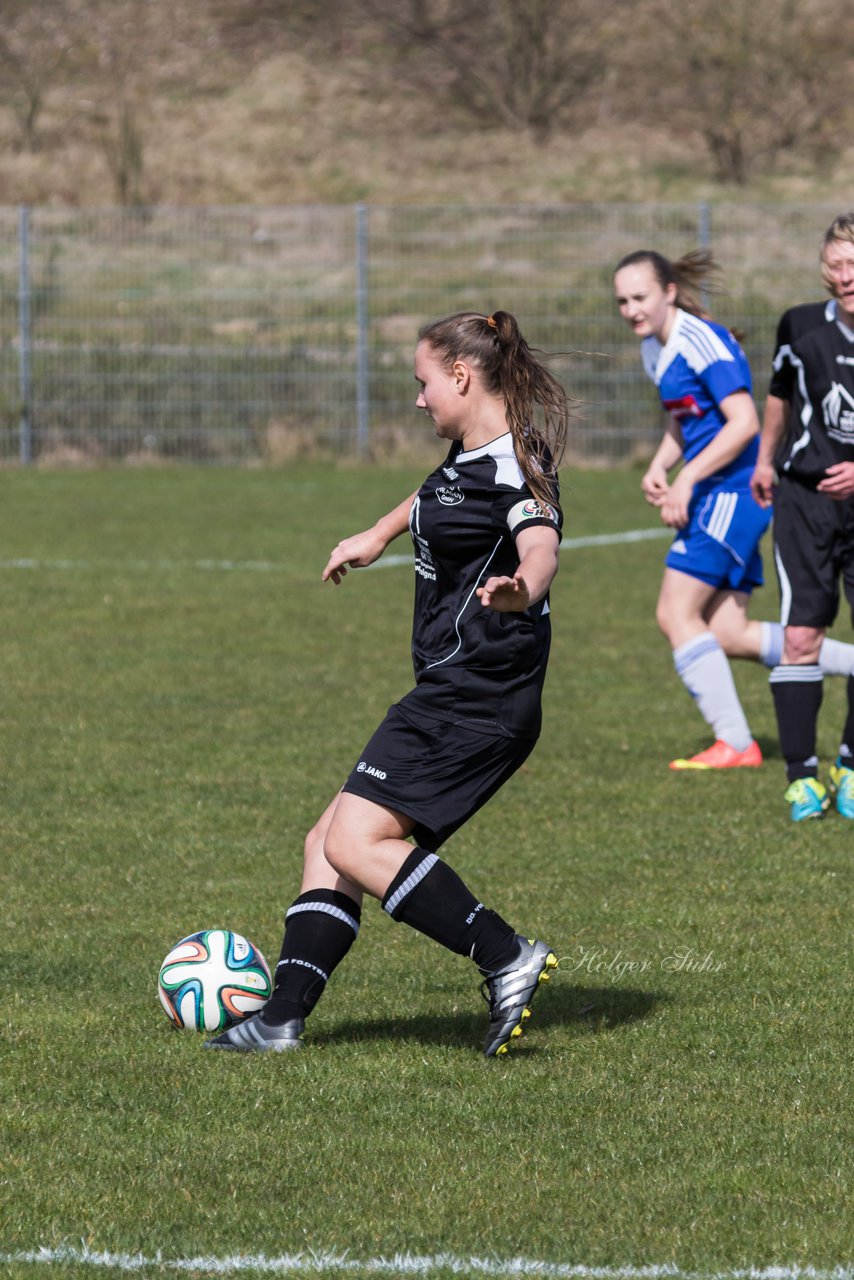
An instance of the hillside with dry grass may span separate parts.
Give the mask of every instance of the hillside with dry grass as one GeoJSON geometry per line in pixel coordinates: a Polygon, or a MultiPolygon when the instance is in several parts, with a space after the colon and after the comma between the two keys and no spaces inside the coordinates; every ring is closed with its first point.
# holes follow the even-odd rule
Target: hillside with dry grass
{"type": "MultiPolygon", "coordinates": [[[[690,41],[670,0],[605,0],[591,9],[589,0],[504,0],[485,18],[465,0],[453,8],[437,0],[328,0],[322,11],[308,0],[172,0],[3,0],[0,33],[0,178],[3,204],[149,204],[478,203],[733,199],[809,201],[833,196],[850,203],[851,134],[838,129],[840,101],[837,97],[831,135],[821,103],[838,76],[850,73],[854,38],[849,0],[807,0],[814,35],[832,18],[835,56],[819,40],[812,49],[801,32],[797,50],[755,41],[752,22],[765,32],[783,29],[773,19],[786,0],[714,0],[714,28],[696,22],[690,41]],[[708,42],[727,17],[724,43],[708,42]],[[792,66],[803,64],[806,79],[796,84],[792,66]]],[[[695,0],[694,20],[708,0],[695,0]]]]}

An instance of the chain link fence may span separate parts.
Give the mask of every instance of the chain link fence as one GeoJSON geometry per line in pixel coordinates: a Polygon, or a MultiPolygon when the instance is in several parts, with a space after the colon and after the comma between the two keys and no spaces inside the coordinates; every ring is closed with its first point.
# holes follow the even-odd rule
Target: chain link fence
{"type": "Polygon", "coordinates": [[[460,309],[513,311],[530,343],[554,354],[552,365],[578,403],[570,448],[576,461],[617,462],[646,455],[661,436],[655,393],[641,372],[636,342],[617,315],[610,288],[613,265],[627,252],[648,246],[673,257],[700,245],[711,246],[724,269],[726,291],[709,302],[716,317],[740,330],[754,371],[758,400],[764,396],[778,315],[789,304],[822,297],[817,257],[820,239],[840,207],[700,203],[689,205],[509,205],[489,207],[360,206],[109,209],[0,208],[0,462],[178,459],[210,463],[281,462],[302,454],[398,458],[417,451],[433,433],[414,407],[413,349],[420,324],[460,309]]]}

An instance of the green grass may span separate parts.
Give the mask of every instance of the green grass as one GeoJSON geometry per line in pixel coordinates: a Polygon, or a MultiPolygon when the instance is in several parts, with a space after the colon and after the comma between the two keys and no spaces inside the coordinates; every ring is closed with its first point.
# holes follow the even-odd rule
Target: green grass
{"type": "MultiPolygon", "coordinates": [[[[40,1247],[141,1255],[137,1275],[175,1274],[155,1259],[305,1256],[347,1255],[350,1265],[404,1254],[622,1268],[665,1264],[704,1273],[765,1266],[851,1266],[850,969],[852,833],[836,814],[800,829],[789,822],[766,672],[741,663],[736,680],[768,764],[750,775],[671,776],[665,761],[707,741],[652,619],[664,541],[566,550],[554,593],[555,636],[542,741],[526,767],[444,850],[474,890],[521,927],[549,938],[564,960],[519,1046],[502,1061],[481,1058],[484,1015],[472,968],[367,906],[360,940],[315,1013],[304,1055],[263,1058],[206,1054],[194,1033],[172,1031],[155,998],[157,967],[184,933],[221,924],[247,934],[275,961],[283,911],[297,892],[303,834],[342,779],[389,703],[409,687],[410,571],[393,567],[352,575],[339,590],[319,582],[328,550],[413,488],[418,472],[302,467],[280,471],[182,470],[0,473],[0,805],[2,938],[0,1275],[79,1278],[93,1269],[78,1259],[31,1265],[14,1256],[40,1247]]],[[[565,486],[568,537],[655,525],[632,472],[569,474],[565,486]]],[[[836,751],[844,690],[828,681],[820,730],[823,763],[836,751]]],[[[755,616],[775,616],[772,585],[758,595],[755,616]]]]}

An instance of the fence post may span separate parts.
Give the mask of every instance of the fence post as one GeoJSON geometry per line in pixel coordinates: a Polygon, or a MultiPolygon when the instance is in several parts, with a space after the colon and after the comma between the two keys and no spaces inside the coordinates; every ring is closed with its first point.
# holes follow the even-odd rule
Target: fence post
{"type": "Polygon", "coordinates": [[[357,332],[356,353],[356,440],[358,456],[364,457],[367,452],[369,440],[369,415],[370,411],[369,388],[368,301],[368,207],[361,203],[356,206],[356,311],[357,332]]]}
{"type": "MultiPolygon", "coordinates": [[[[698,243],[700,248],[707,249],[711,248],[711,207],[707,200],[699,203],[698,214],[698,243]]],[[[708,311],[710,303],[710,295],[708,287],[704,283],[701,287],[700,297],[703,308],[708,311]]]]}
{"type": "Polygon", "coordinates": [[[21,204],[19,211],[19,382],[21,404],[19,436],[19,458],[24,466],[32,461],[32,434],[31,411],[32,396],[31,379],[31,320],[29,266],[29,207],[21,204]]]}

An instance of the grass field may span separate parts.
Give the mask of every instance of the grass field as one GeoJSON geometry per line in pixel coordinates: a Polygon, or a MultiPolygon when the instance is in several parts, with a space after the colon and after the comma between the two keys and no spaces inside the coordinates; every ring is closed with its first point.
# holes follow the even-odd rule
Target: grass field
{"type": "MultiPolygon", "coordinates": [[[[327,551],[414,487],[416,472],[305,467],[280,471],[179,470],[1,473],[0,478],[2,945],[0,1272],[5,1278],[231,1273],[495,1275],[677,1275],[728,1276],[753,1268],[852,1276],[851,966],[852,832],[836,814],[799,828],[789,822],[767,673],[742,663],[735,673],[767,766],[748,775],[672,776],[665,761],[703,746],[707,736],[651,619],[664,540],[567,547],[554,593],[555,637],[542,742],[526,767],[444,851],[475,891],[521,927],[549,939],[563,961],[519,1046],[502,1061],[480,1056],[485,1017],[473,968],[367,906],[360,939],[312,1018],[306,1053],[258,1058],[203,1053],[200,1036],[171,1029],[155,998],[158,964],[178,937],[217,925],[245,932],[275,961],[284,909],[296,894],[303,832],[338,786],[389,703],[409,687],[410,570],[394,564],[351,576],[339,590],[319,582],[327,551]]],[[[632,472],[565,477],[568,539],[656,526],[632,472]]],[[[836,750],[844,690],[828,681],[820,731],[823,765],[836,750]]],[[[756,617],[776,614],[772,585],[757,597],[756,617]]]]}

